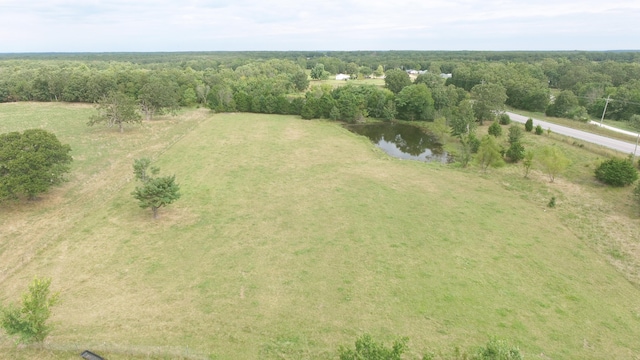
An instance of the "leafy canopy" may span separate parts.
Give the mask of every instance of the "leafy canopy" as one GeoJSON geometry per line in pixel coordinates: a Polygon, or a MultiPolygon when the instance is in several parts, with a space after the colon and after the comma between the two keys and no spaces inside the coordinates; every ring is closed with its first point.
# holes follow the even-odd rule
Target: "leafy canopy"
{"type": "Polygon", "coordinates": [[[7,198],[15,198],[19,196],[33,197],[48,190],[50,186],[61,183],[63,179],[63,175],[69,171],[72,158],[70,154],[71,148],[67,145],[62,145],[54,134],[42,129],[30,129],[23,132],[13,132],[0,135],[0,199],[7,198]]]}

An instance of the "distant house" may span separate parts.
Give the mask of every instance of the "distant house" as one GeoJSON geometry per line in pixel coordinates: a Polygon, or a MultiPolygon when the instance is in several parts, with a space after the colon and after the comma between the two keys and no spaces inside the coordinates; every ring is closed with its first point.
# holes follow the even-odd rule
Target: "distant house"
{"type": "Polygon", "coordinates": [[[337,80],[346,80],[350,79],[350,75],[344,74],[337,74],[335,78],[337,80]]]}

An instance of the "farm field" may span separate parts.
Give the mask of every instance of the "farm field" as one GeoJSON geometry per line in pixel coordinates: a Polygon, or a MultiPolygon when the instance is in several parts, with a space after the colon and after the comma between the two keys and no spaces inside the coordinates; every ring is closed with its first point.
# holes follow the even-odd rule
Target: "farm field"
{"type": "Polygon", "coordinates": [[[524,180],[519,168],[509,167],[483,174],[479,170],[391,159],[366,140],[331,122],[301,120],[297,117],[256,114],[215,114],[203,109],[193,109],[128,128],[121,134],[115,129],[85,126],[94,109],[90,106],[58,103],[0,103],[0,133],[37,127],[53,131],[63,143],[70,144],[74,161],[69,181],[31,202],[1,204],[0,212],[0,302],[16,301],[35,275],[52,277],[52,289],[61,293],[62,302],[54,308],[54,329],[42,348],[17,348],[5,334],[0,335],[0,352],[11,358],[75,358],[86,348],[110,358],[315,359],[337,358],[336,349],[366,332],[387,344],[400,335],[410,337],[408,358],[418,358],[428,350],[444,351],[484,344],[492,336],[507,339],[531,359],[571,359],[633,358],[640,355],[639,223],[637,206],[628,198],[629,189],[608,189],[587,179],[599,157],[555,138],[528,138],[525,146],[556,140],[574,162],[564,176],[551,185],[539,171],[524,180]],[[151,157],[164,174],[176,174],[183,198],[160,212],[160,218],[154,221],[149,210],[140,209],[132,197],[134,158],[151,157]],[[545,207],[552,194],[560,200],[556,210],[545,207]]]}

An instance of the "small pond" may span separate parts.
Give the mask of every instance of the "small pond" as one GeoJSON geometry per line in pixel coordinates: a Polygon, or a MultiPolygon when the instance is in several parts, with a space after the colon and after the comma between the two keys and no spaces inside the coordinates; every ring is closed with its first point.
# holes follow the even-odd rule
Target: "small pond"
{"type": "Polygon", "coordinates": [[[448,163],[453,161],[452,156],[442,149],[442,145],[437,140],[436,136],[427,132],[420,128],[412,125],[387,123],[376,123],[372,124],[347,125],[344,127],[353,132],[368,137],[374,144],[391,156],[402,159],[415,160],[426,162],[435,162],[448,163]]]}

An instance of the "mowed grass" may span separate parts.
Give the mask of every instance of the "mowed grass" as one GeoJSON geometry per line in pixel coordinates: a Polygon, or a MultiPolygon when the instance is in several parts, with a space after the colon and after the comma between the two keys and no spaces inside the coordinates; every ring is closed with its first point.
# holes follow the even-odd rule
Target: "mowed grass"
{"type": "MultiPolygon", "coordinates": [[[[34,275],[51,277],[62,298],[52,319],[56,326],[43,349],[15,348],[5,335],[0,335],[0,349],[14,358],[38,355],[71,359],[86,348],[115,359],[137,357],[248,359],[337,359],[336,349],[366,332],[388,343],[397,336],[409,336],[412,359],[429,349],[464,348],[485,343],[491,335],[506,339],[519,346],[528,358],[632,358],[640,353],[640,292],[582,234],[580,226],[567,227],[566,213],[551,211],[540,205],[539,195],[568,190],[552,189],[509,173],[490,175],[438,165],[389,159],[366,140],[328,122],[301,120],[295,117],[246,114],[212,114],[198,109],[130,128],[122,135],[113,129],[85,127],[91,107],[57,104],[4,104],[0,106],[1,132],[43,126],[53,131],[74,149],[75,166],[69,182],[31,203],[3,205],[0,221],[0,301],[16,300],[34,275]],[[135,185],[130,172],[134,157],[154,157],[163,174],[175,174],[182,188],[182,199],[160,212],[160,219],[154,221],[149,210],[140,209],[130,195],[135,185]]],[[[571,204],[570,194],[560,200],[571,204]]]]}

